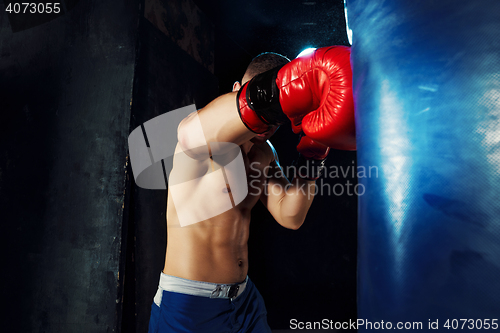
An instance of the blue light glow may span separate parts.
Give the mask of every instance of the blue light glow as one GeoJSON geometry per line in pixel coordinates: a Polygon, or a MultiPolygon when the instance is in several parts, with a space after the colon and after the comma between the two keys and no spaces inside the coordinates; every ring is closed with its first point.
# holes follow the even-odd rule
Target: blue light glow
{"type": "Polygon", "coordinates": [[[315,48],[307,48],[305,49],[298,54],[296,58],[312,53],[312,52],[317,49],[315,48]]]}

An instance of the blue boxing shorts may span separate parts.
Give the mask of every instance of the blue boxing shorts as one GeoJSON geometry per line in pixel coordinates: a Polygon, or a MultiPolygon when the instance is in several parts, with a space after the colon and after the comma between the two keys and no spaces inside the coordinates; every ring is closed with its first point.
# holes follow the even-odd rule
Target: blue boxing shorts
{"type": "Polygon", "coordinates": [[[251,280],[247,277],[243,283],[228,285],[189,280],[161,273],[159,287],[152,305],[149,327],[149,333],[179,332],[200,333],[241,333],[245,332],[270,333],[271,331],[267,323],[267,313],[263,299],[251,280]]]}

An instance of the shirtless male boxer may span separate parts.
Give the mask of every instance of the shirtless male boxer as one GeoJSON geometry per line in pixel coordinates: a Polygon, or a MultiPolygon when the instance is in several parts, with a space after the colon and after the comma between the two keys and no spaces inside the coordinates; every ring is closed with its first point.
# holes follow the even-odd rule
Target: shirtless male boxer
{"type": "MultiPolygon", "coordinates": [[[[289,62],[285,57],[272,53],[263,54],[251,61],[241,83],[236,82],[231,93],[220,96],[202,109],[186,117],[178,127],[178,143],[170,176],[167,209],[167,247],[165,265],[161,274],[159,288],[153,302],[149,328],[149,333],[180,332],[220,333],[227,332],[271,332],[267,322],[265,305],[261,296],[247,275],[248,267],[248,240],[251,209],[260,199],[279,224],[288,229],[298,229],[303,223],[315,193],[315,180],[321,176],[319,172],[330,148],[355,150],[354,123],[350,58],[350,48],[342,46],[317,49],[312,53],[289,62]],[[219,214],[188,225],[182,225],[179,210],[189,208],[195,210],[204,204],[200,198],[208,193],[212,196],[236,194],[227,181],[233,176],[226,169],[226,187],[200,176],[222,167],[214,156],[215,143],[231,143],[243,157],[246,174],[245,184],[252,182],[247,195],[238,204],[232,196],[233,208],[219,214]],[[276,153],[268,141],[279,125],[291,120],[293,131],[302,135],[297,148],[299,154],[296,177],[290,183],[281,172],[276,153]],[[176,177],[201,180],[188,186],[182,201],[173,199],[171,179],[176,177]]],[[[234,156],[234,149],[228,155],[234,156]]]]}

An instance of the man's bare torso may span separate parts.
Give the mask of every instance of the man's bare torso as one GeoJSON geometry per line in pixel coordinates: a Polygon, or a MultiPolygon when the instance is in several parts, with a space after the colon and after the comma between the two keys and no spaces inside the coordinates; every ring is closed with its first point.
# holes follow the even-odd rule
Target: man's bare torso
{"type": "MultiPolygon", "coordinates": [[[[273,152],[267,143],[255,144],[248,142],[241,146],[247,177],[247,183],[252,182],[248,189],[248,194],[244,200],[228,211],[200,222],[181,227],[170,191],[168,195],[167,212],[167,247],[164,273],[170,275],[193,280],[217,283],[237,283],[244,280],[248,271],[248,248],[247,243],[249,235],[250,212],[259,199],[264,187],[265,181],[264,168],[270,164],[273,159],[273,152]]],[[[193,192],[199,191],[214,191],[214,196],[220,192],[227,193],[232,191],[216,182],[193,190],[193,192]]],[[[193,202],[185,202],[194,208],[200,205],[198,197],[193,193],[193,202]]],[[[174,170],[176,165],[174,160],[174,170]]]]}

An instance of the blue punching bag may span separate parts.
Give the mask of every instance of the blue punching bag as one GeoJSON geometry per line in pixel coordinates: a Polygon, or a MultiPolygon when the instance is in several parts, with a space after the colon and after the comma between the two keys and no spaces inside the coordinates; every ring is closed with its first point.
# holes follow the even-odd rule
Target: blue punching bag
{"type": "Polygon", "coordinates": [[[359,183],[365,191],[359,198],[358,315],[360,332],[381,329],[381,321],[402,328],[427,331],[463,329],[469,331],[500,330],[500,13],[500,0],[347,0],[348,23],[352,31],[352,47],[353,85],[355,97],[358,155],[359,177],[359,183]]]}

